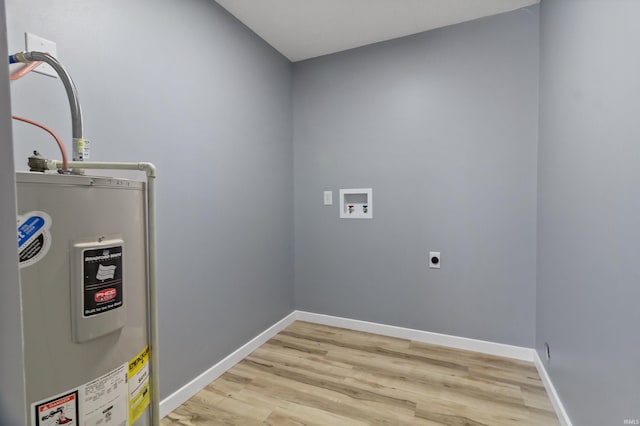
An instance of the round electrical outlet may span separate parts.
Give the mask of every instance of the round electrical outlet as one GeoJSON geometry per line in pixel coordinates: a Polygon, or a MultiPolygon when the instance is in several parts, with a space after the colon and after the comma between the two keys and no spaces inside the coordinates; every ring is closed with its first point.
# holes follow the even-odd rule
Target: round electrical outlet
{"type": "Polygon", "coordinates": [[[441,253],[439,252],[435,252],[431,251],[433,252],[429,252],[429,267],[432,268],[439,269],[441,266],[440,261],[441,263],[441,253]]]}

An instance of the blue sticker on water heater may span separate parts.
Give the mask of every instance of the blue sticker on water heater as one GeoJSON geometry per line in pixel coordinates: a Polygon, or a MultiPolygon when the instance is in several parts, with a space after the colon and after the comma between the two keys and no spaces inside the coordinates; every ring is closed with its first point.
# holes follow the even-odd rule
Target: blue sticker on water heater
{"type": "Polygon", "coordinates": [[[50,230],[52,221],[50,216],[46,213],[39,211],[34,211],[17,217],[17,227],[18,249],[19,262],[20,268],[32,265],[42,259],[47,253],[51,245],[51,237],[50,230]]]}

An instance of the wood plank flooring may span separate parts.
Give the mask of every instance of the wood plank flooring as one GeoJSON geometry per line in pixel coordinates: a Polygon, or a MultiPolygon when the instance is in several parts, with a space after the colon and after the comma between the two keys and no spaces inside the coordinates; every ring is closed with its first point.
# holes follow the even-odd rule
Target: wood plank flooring
{"type": "Polygon", "coordinates": [[[394,338],[297,321],[273,338],[162,420],[161,426],[240,425],[340,425],[430,425],[481,426],[526,425],[555,426],[559,423],[534,365],[531,363],[394,338]]]}

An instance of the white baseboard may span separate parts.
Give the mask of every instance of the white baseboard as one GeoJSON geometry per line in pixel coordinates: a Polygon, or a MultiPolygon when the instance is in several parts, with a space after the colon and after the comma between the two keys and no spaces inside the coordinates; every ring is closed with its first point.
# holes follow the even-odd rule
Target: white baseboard
{"type": "Polygon", "coordinates": [[[393,337],[411,340],[488,354],[532,362],[534,350],[528,348],[467,338],[448,335],[388,325],[332,316],[301,311],[295,311],[297,321],[298,320],[338,327],[393,337]]]}
{"type": "Polygon", "coordinates": [[[235,351],[166,398],[161,401],[160,406],[160,417],[163,418],[188,400],[251,353],[296,320],[295,310],[244,345],[235,351]]]}
{"type": "Polygon", "coordinates": [[[534,363],[543,383],[560,422],[561,426],[572,426],[571,421],[548,374],[545,367],[536,350],[533,350],[534,356],[534,363]]]}

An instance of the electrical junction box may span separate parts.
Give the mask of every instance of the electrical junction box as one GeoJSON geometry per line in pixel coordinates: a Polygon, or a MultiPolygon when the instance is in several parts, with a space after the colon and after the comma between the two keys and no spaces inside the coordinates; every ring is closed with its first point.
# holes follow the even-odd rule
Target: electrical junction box
{"type": "Polygon", "coordinates": [[[72,329],[74,341],[79,343],[94,339],[120,329],[125,325],[126,317],[124,294],[124,287],[126,283],[125,270],[123,266],[125,244],[123,239],[119,238],[106,239],[105,237],[99,237],[92,241],[72,243],[72,329]]]}
{"type": "Polygon", "coordinates": [[[372,199],[372,188],[360,188],[358,189],[340,189],[340,218],[365,219],[371,219],[373,210],[372,199]]]}

